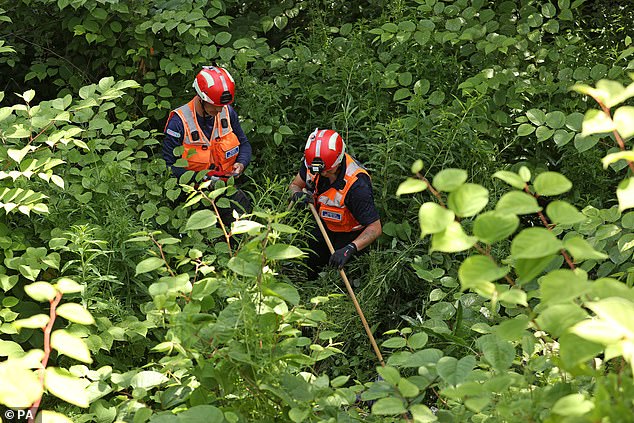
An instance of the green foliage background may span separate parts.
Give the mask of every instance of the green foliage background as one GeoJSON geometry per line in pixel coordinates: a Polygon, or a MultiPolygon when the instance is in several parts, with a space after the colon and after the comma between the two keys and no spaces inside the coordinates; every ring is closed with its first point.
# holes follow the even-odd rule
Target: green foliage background
{"type": "Polygon", "coordinates": [[[10,407],[37,405],[50,421],[228,421],[596,421],[630,421],[632,413],[632,246],[631,139],[634,115],[629,105],[634,47],[629,34],[634,8],[624,2],[459,0],[275,1],[22,0],[0,5],[0,291],[0,381],[0,403],[10,407]],[[384,228],[381,239],[347,270],[388,364],[379,368],[352,304],[334,271],[326,271],[318,281],[306,281],[300,259],[311,217],[298,210],[286,210],[286,187],[297,171],[305,138],[316,127],[337,129],[344,137],[351,153],[369,167],[384,228]],[[232,184],[200,190],[170,177],[160,154],[162,128],[169,111],[192,98],[191,80],[202,65],[225,65],[237,80],[236,107],[255,152],[242,187],[252,194],[256,211],[228,229],[217,225],[213,207],[225,205],[222,194],[233,190],[232,184]],[[239,249],[226,242],[229,234],[240,237],[239,249]]]}

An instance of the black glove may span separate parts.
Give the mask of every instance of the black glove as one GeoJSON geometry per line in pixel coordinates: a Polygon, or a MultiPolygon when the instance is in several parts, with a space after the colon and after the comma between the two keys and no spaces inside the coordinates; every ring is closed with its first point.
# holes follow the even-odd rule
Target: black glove
{"type": "Polygon", "coordinates": [[[306,207],[308,203],[313,203],[313,198],[312,194],[309,193],[304,191],[297,191],[292,194],[291,199],[292,202],[300,204],[306,207]]]}
{"type": "Polygon", "coordinates": [[[357,251],[357,246],[353,243],[351,243],[335,251],[331,256],[329,262],[330,265],[339,268],[337,269],[342,269],[344,266],[352,257],[357,251]]]}

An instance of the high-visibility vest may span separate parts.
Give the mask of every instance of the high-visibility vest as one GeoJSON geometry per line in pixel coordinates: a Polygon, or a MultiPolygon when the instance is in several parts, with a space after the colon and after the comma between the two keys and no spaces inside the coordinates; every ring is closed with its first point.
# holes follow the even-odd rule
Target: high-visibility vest
{"type": "Polygon", "coordinates": [[[240,150],[240,142],[232,130],[228,107],[224,106],[215,117],[213,130],[209,139],[205,135],[196,118],[195,105],[196,97],[186,104],[171,112],[170,117],[175,113],[181,118],[184,128],[183,141],[184,151],[182,155],[188,162],[187,170],[199,171],[210,169],[223,172],[231,175],[233,166],[240,150]]]}
{"type": "MultiPolygon", "coordinates": [[[[339,190],[333,187],[320,194],[315,191],[314,198],[321,220],[326,224],[328,229],[334,232],[349,232],[362,229],[365,226],[360,224],[345,205],[345,199],[348,192],[352,186],[358,179],[358,175],[363,174],[370,176],[363,166],[350,155],[346,153],[345,158],[345,173],[343,177],[345,184],[343,189],[339,190]]],[[[320,174],[312,174],[308,169],[307,176],[307,184],[314,183],[315,189],[318,185],[320,174]]]]}

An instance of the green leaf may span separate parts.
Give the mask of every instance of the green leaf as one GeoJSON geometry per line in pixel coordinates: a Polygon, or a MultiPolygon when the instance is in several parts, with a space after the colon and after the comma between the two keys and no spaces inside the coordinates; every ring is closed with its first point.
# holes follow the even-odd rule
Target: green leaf
{"type": "Polygon", "coordinates": [[[547,229],[535,227],[531,227],[523,230],[513,239],[511,246],[511,254],[516,259],[532,259],[545,257],[557,253],[563,246],[562,242],[558,239],[547,229]]]}
{"type": "MultiPolygon", "coordinates": [[[[308,409],[296,408],[291,408],[288,413],[291,420],[292,421],[296,423],[300,423],[304,421],[308,416],[310,414],[310,410],[308,409]]],[[[224,420],[220,420],[218,421],[222,421],[224,420]]]]}
{"type": "Polygon", "coordinates": [[[32,283],[24,287],[25,292],[32,298],[37,301],[43,302],[52,300],[57,295],[57,291],[54,286],[47,282],[40,281],[39,282],[32,283]]]}
{"type": "Polygon", "coordinates": [[[396,192],[396,195],[399,196],[404,194],[408,194],[415,193],[423,191],[427,188],[427,183],[419,179],[412,178],[408,178],[400,184],[396,192]]]}
{"type": "Polygon", "coordinates": [[[599,260],[608,258],[608,255],[594,249],[587,241],[580,237],[576,236],[564,241],[564,248],[570,252],[576,262],[580,262],[586,260],[598,259],[599,260]]]}
{"type": "Polygon", "coordinates": [[[478,216],[475,221],[473,227],[473,234],[481,241],[490,244],[505,239],[515,232],[519,225],[519,218],[514,214],[509,214],[497,211],[488,211],[478,216]]]}
{"type": "Polygon", "coordinates": [[[381,345],[384,348],[402,348],[406,346],[406,339],[402,337],[393,337],[383,342],[381,345]]]}
{"type": "Polygon", "coordinates": [[[402,100],[411,96],[411,92],[410,92],[409,88],[400,88],[395,92],[393,97],[393,101],[398,101],[402,100]]]}
{"type": "Polygon", "coordinates": [[[634,207],[634,178],[630,177],[630,178],[625,179],[619,183],[616,194],[619,202],[619,211],[621,211],[634,207]]]}
{"type": "Polygon", "coordinates": [[[143,371],[138,373],[131,379],[130,383],[131,387],[135,388],[139,388],[143,389],[148,390],[157,386],[161,385],[169,380],[165,375],[159,372],[155,371],[143,371]]]}
{"type": "Polygon", "coordinates": [[[406,409],[402,400],[394,397],[389,397],[387,398],[382,398],[375,402],[372,406],[371,410],[373,415],[398,415],[406,412],[406,409]]]}
{"type": "Polygon", "coordinates": [[[38,375],[34,372],[19,365],[17,360],[9,360],[0,363],[0,380],[4,381],[0,385],[0,404],[13,408],[24,408],[29,407],[42,396],[43,390],[38,375]]]}
{"type": "Polygon", "coordinates": [[[295,258],[300,257],[305,254],[297,247],[291,245],[281,244],[274,244],[266,247],[265,252],[266,257],[271,260],[281,260],[295,258]]]}
{"type": "Polygon", "coordinates": [[[445,231],[433,234],[430,252],[437,251],[452,253],[466,250],[472,247],[478,240],[474,237],[468,236],[464,231],[460,223],[455,221],[449,224],[445,230],[445,231]]]}
{"type": "Polygon", "coordinates": [[[522,178],[517,174],[513,172],[507,171],[497,171],[492,176],[500,179],[515,188],[521,190],[523,190],[526,184],[522,178]]]}
{"type": "Polygon", "coordinates": [[[386,382],[394,385],[397,384],[401,377],[399,372],[396,368],[389,366],[385,366],[383,367],[377,367],[377,371],[379,374],[386,382]]]}
{"type": "Polygon", "coordinates": [[[567,269],[557,269],[545,275],[539,280],[542,303],[549,303],[554,304],[558,303],[569,302],[585,294],[590,288],[586,276],[578,272],[567,269]]]}
{"type": "Polygon", "coordinates": [[[296,288],[290,284],[279,282],[275,282],[269,284],[264,287],[263,292],[266,295],[272,295],[280,298],[294,305],[299,304],[300,300],[299,294],[296,288]]]}
{"type": "Polygon", "coordinates": [[[71,419],[64,415],[60,413],[53,411],[46,410],[42,410],[37,416],[35,421],[41,422],[52,423],[74,423],[71,419]]]}
{"type": "Polygon", "coordinates": [[[549,196],[558,195],[569,191],[572,187],[572,183],[565,176],[555,172],[544,172],[535,177],[534,186],[536,193],[542,196],[549,196]]]}
{"type": "Polygon", "coordinates": [[[136,265],[136,269],[135,276],[140,274],[149,272],[157,269],[163,266],[165,263],[162,258],[154,257],[150,257],[140,262],[136,265]]]}
{"type": "Polygon", "coordinates": [[[185,230],[198,230],[207,228],[215,225],[217,221],[217,217],[213,211],[209,210],[200,210],[193,213],[188,220],[185,227],[185,230]]]}
{"type": "Polygon", "coordinates": [[[475,356],[469,355],[458,360],[453,357],[443,357],[437,362],[436,369],[439,376],[446,382],[451,385],[457,385],[466,379],[474,368],[476,363],[475,356]]]}
{"type": "Polygon", "coordinates": [[[556,224],[570,225],[584,221],[587,218],[573,206],[564,201],[556,200],[547,205],[546,212],[551,221],[556,224]]]}
{"type": "Polygon", "coordinates": [[[90,355],[90,352],[84,340],[71,334],[65,330],[61,329],[53,332],[51,336],[51,346],[61,354],[67,355],[69,357],[74,358],[85,363],[92,363],[92,359],[90,355]]]}
{"type": "Polygon", "coordinates": [[[634,161],[634,151],[630,150],[621,151],[614,153],[609,154],[602,158],[603,169],[607,169],[609,165],[619,161],[619,160],[634,161]]]}
{"type": "Polygon", "coordinates": [[[575,132],[569,132],[565,130],[561,129],[557,129],[559,130],[556,130],[553,136],[553,140],[555,141],[556,145],[560,147],[565,145],[569,143],[573,138],[575,136],[575,132]]]}
{"type": "Polygon", "coordinates": [[[178,423],[200,423],[221,422],[225,422],[224,414],[222,410],[212,405],[197,405],[177,414],[178,423]]]}
{"type": "Polygon", "coordinates": [[[19,164],[29,152],[31,147],[27,145],[27,146],[21,149],[22,150],[8,149],[7,152],[8,156],[15,161],[15,162],[19,164]]]}
{"type": "Polygon", "coordinates": [[[217,33],[215,37],[215,42],[220,45],[224,45],[228,43],[231,40],[232,36],[230,33],[223,31],[218,33],[217,33]]]}
{"type": "Polygon", "coordinates": [[[14,321],[13,324],[17,329],[24,328],[41,328],[45,327],[48,323],[50,319],[49,315],[41,314],[37,314],[27,318],[14,321]]]}
{"type": "Polygon", "coordinates": [[[423,169],[423,162],[421,159],[417,159],[412,165],[411,167],[411,171],[414,175],[415,174],[419,172],[423,169]]]}
{"type": "Polygon", "coordinates": [[[417,396],[421,392],[417,385],[411,382],[405,378],[401,378],[398,382],[398,389],[402,396],[408,398],[412,398],[417,396]]]}
{"type": "Polygon", "coordinates": [[[232,223],[231,234],[238,234],[247,233],[256,234],[260,229],[264,227],[263,225],[258,222],[247,220],[240,220],[232,223]]]}
{"type": "Polygon", "coordinates": [[[450,193],[448,199],[448,207],[455,212],[456,215],[460,217],[468,217],[473,216],[482,210],[487,205],[489,200],[488,195],[488,190],[480,185],[467,183],[461,185],[450,193]]]}
{"type": "Polygon", "coordinates": [[[542,210],[534,197],[524,192],[516,191],[511,191],[506,193],[498,200],[495,209],[498,213],[505,214],[522,215],[536,213],[542,210]]]}
{"type": "Polygon", "coordinates": [[[66,303],[59,306],[56,311],[59,316],[63,317],[72,322],[81,324],[86,325],[90,325],[95,323],[94,319],[88,310],[85,309],[82,305],[75,303],[66,303]]]}
{"type": "Polygon", "coordinates": [[[522,338],[530,322],[528,316],[521,314],[514,318],[505,320],[501,323],[493,328],[495,334],[499,337],[504,340],[511,341],[516,341],[522,338]]]}
{"type": "Polygon", "coordinates": [[[76,406],[85,408],[89,406],[89,398],[86,388],[88,381],[77,378],[67,371],[63,369],[52,367],[46,367],[44,382],[46,388],[50,393],[67,402],[76,406]]]}
{"type": "Polygon", "coordinates": [[[605,112],[598,110],[593,109],[587,111],[584,117],[581,136],[586,137],[589,135],[605,133],[610,132],[616,129],[614,124],[612,120],[605,112]]]}
{"type": "Polygon", "coordinates": [[[562,360],[562,364],[569,367],[574,367],[593,358],[604,350],[604,347],[600,344],[589,341],[572,333],[563,332],[565,333],[559,338],[560,350],[560,355],[562,360]]]}
{"type": "Polygon", "coordinates": [[[75,293],[83,291],[83,286],[79,284],[70,278],[62,277],[57,282],[55,285],[56,289],[63,294],[71,293],[75,293]]]}
{"type": "Polygon", "coordinates": [[[517,131],[517,135],[520,136],[526,136],[531,134],[535,131],[536,127],[532,125],[527,123],[523,123],[518,127],[517,131]]]}
{"type": "Polygon", "coordinates": [[[545,123],[551,128],[556,129],[562,128],[565,124],[566,120],[566,116],[563,112],[559,111],[554,111],[546,114],[546,119],[545,123]]]}
{"type": "Polygon", "coordinates": [[[619,108],[614,112],[613,119],[614,124],[616,129],[624,140],[628,139],[634,135],[634,107],[630,106],[624,106],[619,108]]]}
{"type": "Polygon", "coordinates": [[[419,332],[414,334],[407,339],[407,344],[410,348],[415,349],[420,349],[425,346],[428,340],[428,336],[427,333],[423,332],[419,332]]]}
{"type": "Polygon", "coordinates": [[[540,274],[553,260],[555,256],[551,255],[535,259],[519,259],[515,260],[515,269],[517,273],[521,279],[518,283],[522,284],[530,281],[540,274]]]}
{"type": "Polygon", "coordinates": [[[560,337],[568,328],[585,319],[588,317],[587,313],[577,304],[568,303],[566,304],[556,304],[550,305],[544,309],[536,319],[539,328],[551,334],[555,337],[560,337]]]}
{"type": "Polygon", "coordinates": [[[542,110],[536,109],[531,109],[525,114],[528,118],[534,125],[539,126],[543,126],[546,121],[546,115],[542,110]]]}
{"type": "Polygon", "coordinates": [[[453,211],[442,207],[436,203],[430,202],[426,202],[419,208],[419,220],[421,228],[421,238],[427,235],[441,232],[445,230],[449,224],[455,220],[455,215],[453,211]]]}
{"type": "Polygon", "coordinates": [[[584,415],[594,409],[594,404],[592,401],[585,399],[584,394],[570,394],[557,400],[553,406],[552,412],[564,416],[574,416],[576,417],[584,415]]]}
{"type": "Polygon", "coordinates": [[[618,297],[608,297],[595,302],[589,302],[585,305],[592,310],[598,317],[608,323],[612,330],[621,334],[621,336],[629,338],[630,340],[634,338],[634,321],[631,320],[634,313],[634,303],[630,300],[618,297]]]}
{"type": "Polygon", "coordinates": [[[448,168],[440,171],[433,179],[432,184],[437,190],[447,192],[452,192],[463,184],[464,184],[467,179],[467,173],[465,170],[452,168],[448,168]]]}
{"type": "Polygon", "coordinates": [[[545,126],[541,126],[536,129],[536,134],[537,140],[538,142],[542,142],[549,139],[554,133],[554,130],[545,126]]]}
{"type": "Polygon", "coordinates": [[[237,255],[239,256],[232,257],[227,264],[230,270],[242,276],[255,277],[259,275],[262,269],[259,261],[257,256],[255,257],[245,256],[237,255]]]}
{"type": "Polygon", "coordinates": [[[515,357],[515,349],[511,343],[503,340],[492,334],[485,335],[477,339],[476,344],[481,351],[482,351],[487,362],[489,362],[494,369],[499,372],[505,372],[511,365],[515,357]]]}
{"type": "Polygon", "coordinates": [[[465,259],[459,268],[458,272],[459,280],[461,281],[462,289],[465,290],[478,283],[482,281],[492,282],[503,277],[507,274],[509,269],[507,267],[503,268],[498,267],[490,257],[479,255],[475,255],[465,259]]]}

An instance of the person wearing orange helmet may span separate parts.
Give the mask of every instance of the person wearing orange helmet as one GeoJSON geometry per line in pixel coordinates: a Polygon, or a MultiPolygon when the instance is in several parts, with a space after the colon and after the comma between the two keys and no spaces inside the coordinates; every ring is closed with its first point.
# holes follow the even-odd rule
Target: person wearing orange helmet
{"type": "Polygon", "coordinates": [[[304,149],[304,159],[297,174],[289,187],[291,193],[292,201],[300,203],[310,202],[314,204],[324,225],[335,250],[331,255],[320,231],[316,229],[313,233],[315,240],[309,243],[309,247],[312,251],[308,259],[308,265],[312,276],[316,276],[318,270],[327,263],[340,269],[359,251],[364,249],[381,235],[382,229],[379,213],[375,207],[370,177],[366,169],[355,159],[345,152],[345,144],[342,138],[336,131],[329,129],[316,129],[309,136],[304,149]]]}
{"type": "MultiPolygon", "coordinates": [[[[243,173],[251,160],[252,148],[240,124],[237,112],[231,106],[234,100],[235,83],[230,73],[225,68],[214,66],[205,66],[196,76],[192,85],[196,93],[193,99],[171,112],[165,126],[162,152],[164,160],[174,176],[179,177],[187,171],[204,172],[203,179],[215,178],[226,179],[231,176],[238,177],[243,173]],[[186,167],[178,166],[176,161],[181,158],[187,161],[186,167]],[[175,148],[183,146],[183,153],[174,153],[175,148]]],[[[238,203],[245,210],[250,210],[250,201],[244,192],[239,190],[231,199],[238,203]]],[[[232,220],[232,210],[224,210],[223,222],[232,220]]]]}

